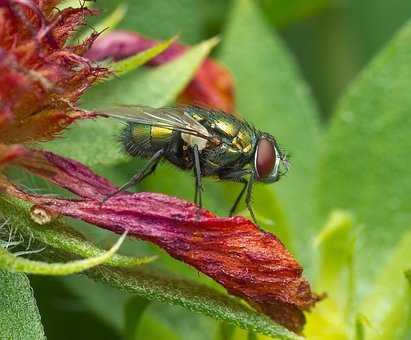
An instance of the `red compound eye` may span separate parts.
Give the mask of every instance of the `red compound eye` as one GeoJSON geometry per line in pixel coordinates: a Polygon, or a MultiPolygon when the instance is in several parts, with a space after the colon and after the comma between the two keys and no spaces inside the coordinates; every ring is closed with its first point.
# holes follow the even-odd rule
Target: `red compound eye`
{"type": "Polygon", "coordinates": [[[257,178],[259,179],[267,177],[272,171],[274,167],[276,160],[276,150],[273,144],[265,138],[261,138],[258,143],[256,154],[256,160],[255,164],[257,172],[257,178]]]}

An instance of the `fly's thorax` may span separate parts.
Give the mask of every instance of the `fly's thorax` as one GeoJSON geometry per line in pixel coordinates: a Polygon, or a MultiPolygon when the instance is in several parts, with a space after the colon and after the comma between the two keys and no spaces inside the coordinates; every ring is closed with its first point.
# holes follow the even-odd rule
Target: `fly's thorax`
{"type": "Polygon", "coordinates": [[[199,151],[201,151],[207,147],[208,142],[207,140],[200,137],[184,133],[181,133],[181,137],[185,143],[191,147],[197,146],[199,151]]]}
{"type": "Polygon", "coordinates": [[[251,130],[245,129],[240,129],[235,137],[233,138],[232,143],[243,152],[248,154],[252,152],[254,148],[255,139],[253,134],[251,130]]]}
{"type": "MultiPolygon", "coordinates": [[[[234,169],[239,170],[250,166],[250,163],[252,163],[254,146],[254,139],[253,131],[239,127],[236,131],[238,132],[234,137],[225,135],[224,142],[214,147],[206,149],[203,156],[204,158],[204,163],[207,169],[204,171],[208,174],[217,174],[228,169],[234,169]]],[[[234,134],[234,129],[232,130],[234,134]]]]}
{"type": "Polygon", "coordinates": [[[209,128],[220,136],[226,144],[228,144],[233,148],[240,152],[247,154],[251,153],[253,151],[255,138],[255,133],[253,129],[245,122],[238,119],[232,116],[221,115],[219,116],[214,116],[214,119],[209,123],[209,128]]]}
{"type": "MultiPolygon", "coordinates": [[[[207,147],[208,141],[208,140],[199,136],[197,136],[190,134],[182,132],[181,137],[186,144],[191,147],[197,146],[199,151],[201,151],[207,147]]],[[[213,137],[212,136],[205,126],[200,125],[197,130],[199,130],[197,132],[201,135],[209,137],[213,137]]]]}
{"type": "Polygon", "coordinates": [[[215,120],[211,124],[211,128],[216,131],[218,131],[228,136],[233,137],[237,135],[239,131],[240,127],[240,125],[229,119],[225,117],[224,118],[220,118],[215,120]]]}
{"type": "Polygon", "coordinates": [[[236,148],[229,144],[223,143],[217,147],[207,150],[207,159],[213,163],[221,166],[235,163],[242,158],[243,154],[236,148]]]}

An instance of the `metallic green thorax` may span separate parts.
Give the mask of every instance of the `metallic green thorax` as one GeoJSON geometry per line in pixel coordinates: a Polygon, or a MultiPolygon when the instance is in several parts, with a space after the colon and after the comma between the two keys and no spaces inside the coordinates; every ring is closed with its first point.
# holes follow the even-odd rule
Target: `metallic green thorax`
{"type": "MultiPolygon", "coordinates": [[[[216,137],[219,143],[215,143],[208,141],[200,151],[201,176],[217,176],[222,177],[226,173],[249,166],[252,161],[258,137],[258,133],[247,123],[227,114],[198,107],[185,107],[185,112],[203,126],[209,133],[212,137],[216,137]]],[[[134,156],[138,156],[147,158],[152,156],[156,152],[161,149],[165,150],[165,158],[172,163],[183,169],[191,169],[193,166],[193,157],[192,146],[182,138],[182,132],[169,128],[146,125],[135,123],[129,123],[123,132],[122,139],[128,153],[134,156]]]]}

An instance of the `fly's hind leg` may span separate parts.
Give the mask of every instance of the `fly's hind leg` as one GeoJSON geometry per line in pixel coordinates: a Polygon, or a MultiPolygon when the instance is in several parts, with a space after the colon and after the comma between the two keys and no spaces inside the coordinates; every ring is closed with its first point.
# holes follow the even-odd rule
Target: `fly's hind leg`
{"type": "Polygon", "coordinates": [[[138,173],[137,173],[126,183],[120,187],[115,191],[104,197],[103,202],[103,203],[112,197],[123,191],[127,190],[127,189],[143,180],[144,178],[153,173],[162,157],[164,154],[164,149],[161,149],[157,151],[138,173]]]}
{"type": "MultiPolygon", "coordinates": [[[[193,149],[194,159],[194,165],[195,187],[195,192],[194,203],[198,205],[201,210],[202,206],[202,188],[201,173],[200,160],[198,146],[194,145],[193,149]]],[[[198,210],[197,217],[199,217],[199,212],[198,210]]]]}

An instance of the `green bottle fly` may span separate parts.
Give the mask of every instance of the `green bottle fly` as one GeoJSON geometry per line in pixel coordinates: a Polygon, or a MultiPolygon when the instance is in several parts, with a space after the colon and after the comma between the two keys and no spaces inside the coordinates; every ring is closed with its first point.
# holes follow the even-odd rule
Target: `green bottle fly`
{"type": "Polygon", "coordinates": [[[189,106],[158,108],[154,108],[142,106],[123,106],[100,112],[104,115],[126,121],[127,125],[122,132],[121,139],[127,153],[132,156],[150,159],[145,166],[128,182],[107,198],[137,183],[154,171],[159,161],[164,159],[184,170],[194,170],[195,178],[195,203],[202,207],[201,192],[201,178],[205,176],[213,176],[220,179],[244,183],[244,186],[234,203],[230,211],[230,216],[235,212],[236,208],[242,197],[246,192],[246,203],[254,222],[255,218],[251,204],[252,185],[255,181],[269,183],[278,181],[282,174],[288,170],[288,162],[286,156],[280,149],[276,140],[272,135],[259,131],[246,122],[232,115],[223,112],[196,106],[189,106]]]}

